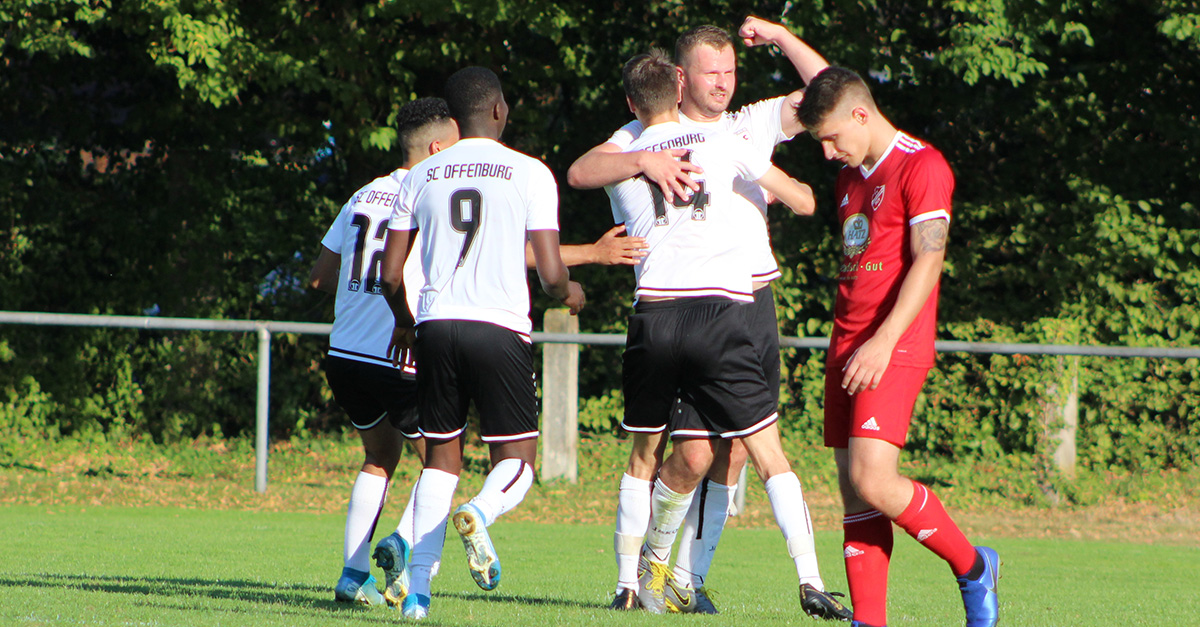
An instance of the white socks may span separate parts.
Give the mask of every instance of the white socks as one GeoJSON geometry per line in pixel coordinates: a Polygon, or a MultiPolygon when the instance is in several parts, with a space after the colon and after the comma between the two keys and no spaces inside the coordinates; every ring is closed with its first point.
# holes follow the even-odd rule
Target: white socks
{"type": "Polygon", "coordinates": [[[370,557],[372,535],[385,498],[388,485],[386,477],[374,475],[360,471],[353,486],[347,511],[344,540],[343,554],[345,567],[366,572],[370,572],[370,557]]]}
{"type": "Polygon", "coordinates": [[[693,491],[685,493],[677,493],[666,486],[660,478],[654,482],[651,503],[651,524],[646,537],[646,545],[650,551],[647,558],[664,564],[669,561],[671,548],[691,501],[693,491]]]}
{"type": "Polygon", "coordinates": [[[414,512],[416,489],[416,483],[415,483],[410,491],[410,495],[400,521],[395,531],[412,547],[414,542],[414,512]]]}
{"type": "Polygon", "coordinates": [[[705,478],[695,492],[684,520],[679,549],[673,574],[676,581],[697,588],[702,586],[712,563],[719,540],[726,522],[736,485],[728,486],[705,478]]]}
{"type": "Polygon", "coordinates": [[[441,556],[453,496],[459,476],[435,469],[427,468],[422,471],[414,492],[414,537],[411,573],[411,593],[430,596],[430,581],[441,556]]]}
{"type": "Polygon", "coordinates": [[[773,476],[764,483],[778,525],[784,536],[789,554],[794,561],[800,584],[808,583],[820,590],[824,590],[823,581],[820,577],[814,543],[812,526],[799,479],[793,472],[773,476]]]}
{"type": "Polygon", "coordinates": [[[618,591],[623,588],[637,591],[638,587],[637,566],[646,532],[651,520],[651,493],[653,485],[651,481],[638,479],[628,474],[623,474],[619,487],[616,530],[614,537],[614,546],[618,570],[618,591]]]}
{"type": "Polygon", "coordinates": [[[533,469],[529,464],[518,458],[506,458],[497,463],[488,475],[480,492],[470,503],[476,506],[483,515],[485,526],[489,526],[501,515],[515,508],[523,499],[532,485],[534,474],[533,469]]]}

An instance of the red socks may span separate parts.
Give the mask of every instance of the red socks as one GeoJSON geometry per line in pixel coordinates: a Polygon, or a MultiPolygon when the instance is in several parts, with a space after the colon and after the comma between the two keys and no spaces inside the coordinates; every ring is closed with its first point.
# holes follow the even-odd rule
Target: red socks
{"type": "Polygon", "coordinates": [[[844,556],[848,584],[854,615],[854,620],[873,625],[886,625],[886,612],[888,568],[893,545],[891,521],[877,510],[872,509],[864,512],[846,515],[844,519],[844,556]]]}
{"type": "Polygon", "coordinates": [[[955,576],[960,576],[968,572],[974,564],[976,557],[974,548],[947,513],[937,496],[925,486],[913,480],[914,492],[911,502],[894,522],[930,550],[946,561],[950,566],[955,576]]]}

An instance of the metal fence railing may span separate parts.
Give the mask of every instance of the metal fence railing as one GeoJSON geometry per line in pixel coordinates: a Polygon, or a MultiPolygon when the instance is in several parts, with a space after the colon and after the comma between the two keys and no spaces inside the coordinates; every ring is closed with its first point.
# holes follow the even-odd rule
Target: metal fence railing
{"type": "MultiPolygon", "coordinates": [[[[232,332],[252,332],[258,336],[256,415],[256,460],[255,489],[261,493],[266,491],[267,478],[270,372],[270,343],[272,333],[291,333],[329,335],[332,324],[277,321],[246,321],[182,318],[172,318],[0,311],[0,324],[48,326],[65,326],[232,332]]],[[[1177,348],[1171,347],[1129,347],[938,341],[936,347],[939,352],[959,352],[983,354],[1006,354],[1164,358],[1181,359],[1200,358],[1200,347],[1177,348]]],[[[534,332],[531,337],[535,343],[616,346],[625,345],[625,335],[615,334],[534,332]]],[[[781,346],[819,350],[828,350],[828,338],[805,337],[781,337],[781,346]]],[[[543,389],[543,396],[567,392],[543,389]]]]}

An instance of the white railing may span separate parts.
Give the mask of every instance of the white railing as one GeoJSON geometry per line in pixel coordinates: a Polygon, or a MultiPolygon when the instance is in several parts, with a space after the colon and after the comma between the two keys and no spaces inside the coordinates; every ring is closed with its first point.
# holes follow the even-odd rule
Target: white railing
{"type": "MultiPolygon", "coordinates": [[[[254,332],[258,338],[255,490],[263,494],[267,487],[270,368],[270,342],[272,333],[291,333],[329,335],[332,324],[277,321],[249,321],[0,311],[0,324],[242,332],[254,332]]],[[[623,346],[625,335],[563,332],[533,332],[532,339],[537,343],[574,345],[567,351],[544,351],[544,372],[557,374],[543,378],[543,396],[545,441],[555,443],[544,457],[542,477],[562,477],[574,481],[576,471],[574,439],[577,428],[577,402],[570,402],[577,394],[577,353],[579,345],[623,346]]],[[[995,354],[1058,355],[1188,359],[1200,357],[1200,348],[1128,347],[938,341],[936,345],[937,351],[995,354]]],[[[828,347],[829,338],[781,337],[781,346],[825,351],[828,347]]],[[[558,330],[576,320],[553,311],[547,312],[548,325],[558,330]]]]}

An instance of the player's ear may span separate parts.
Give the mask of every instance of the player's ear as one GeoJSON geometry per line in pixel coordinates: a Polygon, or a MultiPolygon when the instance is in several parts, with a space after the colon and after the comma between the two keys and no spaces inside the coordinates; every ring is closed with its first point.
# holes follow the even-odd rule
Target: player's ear
{"type": "Polygon", "coordinates": [[[632,101],[630,97],[626,96],[626,100],[628,108],[629,108],[630,112],[634,113],[634,114],[636,118],[636,110],[632,101]]]}
{"type": "Polygon", "coordinates": [[[869,113],[866,108],[862,106],[857,106],[851,112],[851,116],[854,121],[864,126],[869,119],[869,113]]]}

